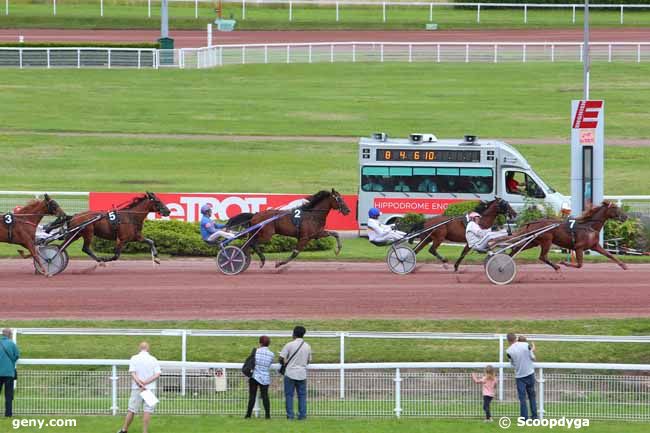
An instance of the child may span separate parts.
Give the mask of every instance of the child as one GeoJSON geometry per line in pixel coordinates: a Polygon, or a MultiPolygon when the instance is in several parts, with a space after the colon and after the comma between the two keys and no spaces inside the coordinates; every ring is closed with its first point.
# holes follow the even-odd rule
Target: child
{"type": "Polygon", "coordinates": [[[477,384],[482,384],[483,400],[483,408],[485,412],[486,416],[485,422],[491,422],[493,421],[491,416],[490,407],[491,402],[495,395],[496,384],[497,382],[494,368],[490,365],[485,367],[485,372],[484,376],[479,379],[475,373],[472,373],[472,377],[473,381],[477,384]]]}

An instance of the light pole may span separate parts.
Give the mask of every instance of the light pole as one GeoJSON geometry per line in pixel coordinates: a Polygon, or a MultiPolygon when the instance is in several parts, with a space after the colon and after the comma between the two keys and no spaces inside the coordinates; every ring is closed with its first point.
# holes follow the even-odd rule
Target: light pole
{"type": "Polygon", "coordinates": [[[584,13],[584,30],[583,53],[584,84],[583,97],[584,100],[589,100],[590,74],[590,67],[589,44],[589,0],[585,0],[584,13]]]}

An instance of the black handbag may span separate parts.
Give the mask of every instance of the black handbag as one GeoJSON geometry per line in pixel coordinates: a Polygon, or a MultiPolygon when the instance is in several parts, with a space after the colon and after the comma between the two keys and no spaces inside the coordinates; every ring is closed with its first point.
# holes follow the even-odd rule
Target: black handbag
{"type": "MultiPolygon", "coordinates": [[[[0,343],[0,347],[1,345],[4,352],[10,361],[11,360],[15,365],[15,360],[12,359],[5,347],[2,343],[0,343]]],[[[18,375],[17,374],[17,370],[14,364],[14,375],[13,379],[16,380],[17,380],[18,375]]]]}
{"type": "Polygon", "coordinates": [[[304,340],[303,340],[295,352],[290,356],[286,362],[281,362],[279,370],[278,370],[281,375],[285,375],[286,370],[287,366],[289,363],[299,351],[303,345],[304,344],[304,340]]]}
{"type": "Polygon", "coordinates": [[[252,377],[255,366],[255,362],[256,348],[253,348],[251,353],[246,359],[243,364],[242,369],[242,373],[247,377],[252,377]]]}

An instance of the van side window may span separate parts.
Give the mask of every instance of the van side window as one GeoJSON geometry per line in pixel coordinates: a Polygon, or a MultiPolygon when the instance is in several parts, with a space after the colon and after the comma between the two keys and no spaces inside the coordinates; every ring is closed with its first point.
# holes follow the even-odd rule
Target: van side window
{"type": "Polygon", "coordinates": [[[493,172],[491,168],[474,168],[452,167],[437,168],[431,167],[378,167],[366,166],[362,168],[361,179],[362,191],[386,192],[421,193],[488,194],[494,191],[493,172]]]}

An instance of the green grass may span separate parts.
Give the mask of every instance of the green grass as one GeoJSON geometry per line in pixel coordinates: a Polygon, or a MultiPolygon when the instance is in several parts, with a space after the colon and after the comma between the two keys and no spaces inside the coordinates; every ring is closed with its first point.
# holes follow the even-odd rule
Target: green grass
{"type": "MultiPolygon", "coordinates": [[[[399,433],[454,433],[460,431],[467,433],[478,433],[503,431],[496,422],[492,424],[484,424],[479,420],[442,420],[420,419],[377,419],[373,420],[353,419],[310,419],[305,422],[291,422],[277,418],[269,421],[261,419],[245,420],[233,417],[211,416],[154,416],[149,430],[155,433],[165,433],[180,432],[205,433],[217,431],[221,433],[251,433],[275,431],[290,433],[399,433]]],[[[17,430],[26,433],[43,433],[54,432],[69,433],[82,431],[87,432],[113,431],[119,429],[122,419],[117,417],[87,416],[89,417],[74,417],[77,421],[77,427],[59,428],[50,427],[40,430],[36,427],[28,428],[17,430]]],[[[621,431],[628,433],[641,433],[647,431],[647,424],[592,420],[586,431],[593,433],[607,433],[621,431]]],[[[137,416],[129,431],[141,431],[141,417],[137,416]]],[[[12,420],[1,420],[0,426],[12,431],[11,422],[22,418],[12,420]]],[[[525,432],[532,429],[515,427],[505,430],[525,432]]],[[[533,431],[555,431],[548,428],[538,427],[533,431]]],[[[25,417],[26,421],[37,417],[25,417]]],[[[513,419],[513,425],[517,421],[513,419]]]]}
{"type": "MultiPolygon", "coordinates": [[[[647,335],[650,331],[650,319],[538,320],[493,321],[489,320],[454,320],[438,321],[416,320],[340,320],[333,321],[313,320],[301,321],[309,332],[319,330],[330,331],[427,332],[463,332],[543,334],[608,335],[647,335]]],[[[346,362],[449,362],[478,361],[493,362],[498,360],[498,341],[346,339],[346,362]]],[[[138,342],[144,339],[150,342],[154,354],[161,360],[181,360],[180,337],[80,336],[54,336],[18,335],[18,342],[23,358],[96,358],[127,359],[136,351],[138,342]]],[[[5,323],[1,325],[19,328],[38,327],[173,329],[291,330],[297,321],[166,321],[146,322],[133,320],[103,321],[34,320],[5,323]]],[[[650,363],[650,345],[632,344],[537,342],[538,361],[546,362],[650,363]]],[[[256,342],[256,338],[224,337],[190,337],[188,339],[188,361],[203,361],[242,362],[256,342]]],[[[314,363],[334,363],[339,361],[339,339],[307,338],[314,349],[314,363]]],[[[273,337],[270,348],[277,353],[287,339],[273,337]]]]}
{"type": "MultiPolygon", "coordinates": [[[[444,138],[472,132],[482,137],[547,138],[568,138],[570,101],[582,97],[582,67],[579,63],[534,64],[408,64],[388,64],[240,65],[210,70],[113,71],[99,70],[3,70],[0,86],[0,106],[4,107],[2,128],[32,131],[91,131],[95,132],[288,135],[367,135],[374,131],[385,131],[394,136],[403,136],[414,131],[431,131],[444,138]]],[[[591,98],[606,100],[607,138],[650,137],[646,106],[650,95],[650,64],[615,64],[597,63],[592,66],[591,98]]]]}
{"type": "MultiPolygon", "coordinates": [[[[340,7],[340,21],[336,21],[335,6],[320,6],[293,5],[293,20],[289,21],[288,6],[260,6],[247,1],[246,19],[242,20],[242,10],[240,5],[224,5],[224,17],[237,19],[237,30],[254,30],[385,29],[423,30],[429,19],[429,7],[408,7],[388,6],[386,10],[386,22],[382,21],[381,0],[374,6],[340,7]]],[[[57,2],[57,15],[54,16],[51,2],[12,0],[9,7],[10,14],[6,17],[4,1],[0,6],[0,27],[11,28],[79,28],[87,29],[106,28],[124,29],[129,28],[159,28],[160,2],[152,2],[152,18],[147,18],[147,1],[105,0],[104,5],[104,17],[100,16],[99,1],[67,0],[57,2]]],[[[481,23],[476,23],[476,9],[457,9],[446,7],[434,7],[432,20],[442,29],[547,28],[582,28],[582,14],[579,7],[576,11],[576,22],[572,23],[572,9],[559,9],[555,10],[528,8],[528,24],[524,23],[523,9],[513,9],[481,8],[481,23]]],[[[205,25],[216,17],[213,4],[199,3],[198,18],[195,18],[194,2],[183,3],[171,3],[169,8],[170,24],[171,29],[205,29],[205,25]]],[[[591,9],[590,22],[593,27],[637,27],[650,25],[650,12],[646,10],[626,10],[624,24],[620,25],[620,12],[615,9],[591,9]]]]}

